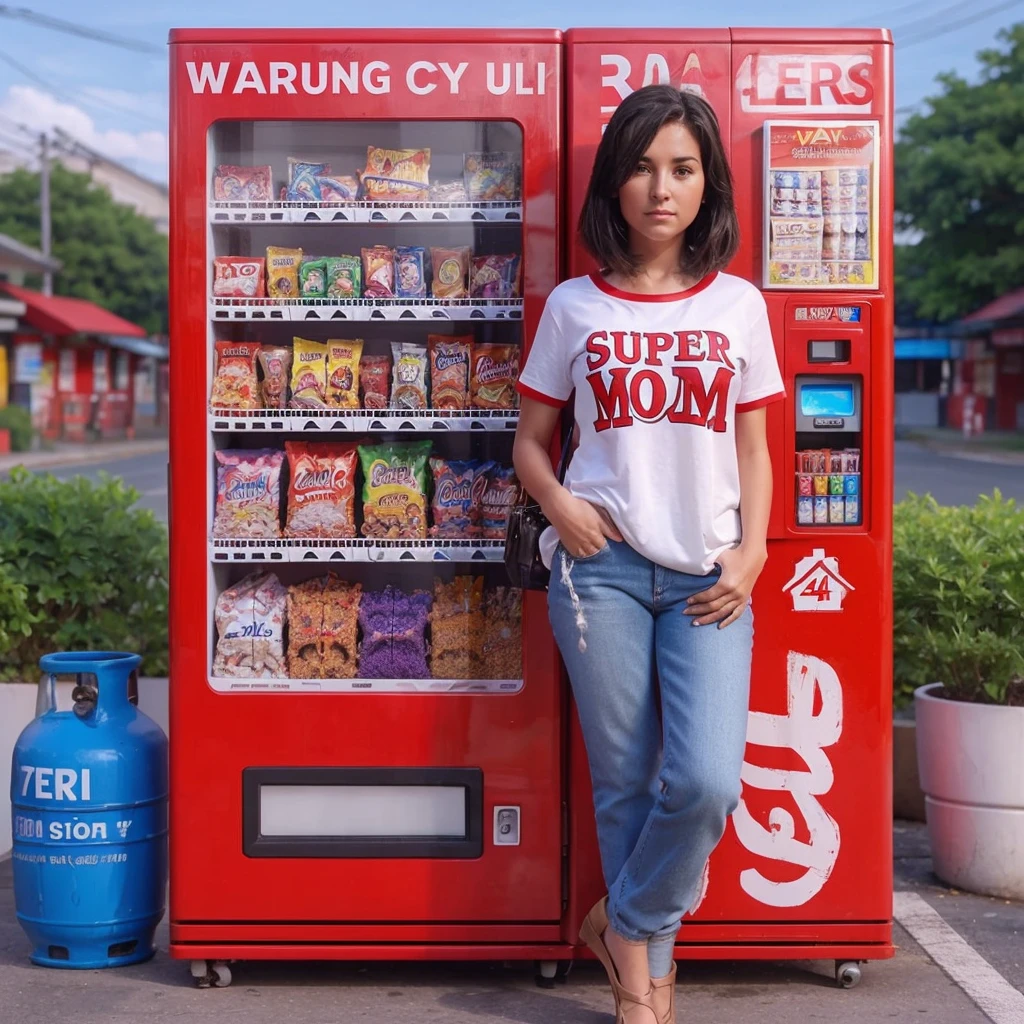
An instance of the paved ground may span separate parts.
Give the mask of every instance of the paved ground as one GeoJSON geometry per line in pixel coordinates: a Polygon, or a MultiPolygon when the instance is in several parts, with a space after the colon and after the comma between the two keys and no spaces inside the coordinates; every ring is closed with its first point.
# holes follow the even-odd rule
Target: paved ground
{"type": "Polygon", "coordinates": [[[120,477],[140,493],[139,506],[153,510],[161,521],[168,522],[167,503],[168,499],[167,484],[167,459],[166,448],[155,451],[83,466],[75,465],[44,469],[60,479],[66,479],[81,474],[96,480],[101,472],[120,477]]]}
{"type": "Polygon", "coordinates": [[[992,493],[993,488],[998,487],[1004,495],[1024,502],[1024,458],[1011,456],[1005,463],[998,454],[975,450],[966,455],[946,453],[931,450],[911,441],[897,441],[895,445],[895,496],[898,501],[909,491],[920,493],[932,493],[941,504],[973,504],[980,493],[992,493]]]}
{"type": "MultiPolygon", "coordinates": [[[[7,1011],[0,1018],[21,1024],[45,1024],[72,1019],[78,1024],[122,1024],[243,1020],[248,1024],[350,1024],[391,1024],[611,1024],[610,999],[601,971],[592,963],[576,966],[566,984],[550,992],[535,988],[532,965],[281,963],[235,963],[233,986],[226,990],[199,991],[192,986],[185,964],[168,959],[166,924],[160,930],[161,952],[148,964],[111,971],[66,972],[34,967],[27,960],[28,946],[14,918],[10,861],[0,865],[0,1005],[7,1011]]],[[[865,965],[862,985],[848,992],[835,989],[829,963],[683,963],[680,968],[679,1019],[737,1024],[790,1024],[795,1020],[851,1024],[926,1019],[931,1024],[986,1024],[989,1020],[901,928],[896,928],[899,952],[893,961],[865,965]]],[[[896,889],[917,891],[1017,988],[1024,986],[1021,937],[1024,933],[1024,906],[951,892],[931,876],[922,825],[896,823],[896,889]]]]}

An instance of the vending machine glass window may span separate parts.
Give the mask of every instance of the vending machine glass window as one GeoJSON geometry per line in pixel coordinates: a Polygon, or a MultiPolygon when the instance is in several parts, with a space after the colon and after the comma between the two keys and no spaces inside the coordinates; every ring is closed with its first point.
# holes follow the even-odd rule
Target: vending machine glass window
{"type": "Polygon", "coordinates": [[[502,557],[506,517],[516,492],[511,461],[522,324],[522,130],[511,121],[261,121],[217,121],[208,132],[208,184],[210,469],[214,476],[211,522],[210,686],[227,693],[268,686],[292,691],[517,693],[522,687],[521,594],[505,585],[502,557]]]}

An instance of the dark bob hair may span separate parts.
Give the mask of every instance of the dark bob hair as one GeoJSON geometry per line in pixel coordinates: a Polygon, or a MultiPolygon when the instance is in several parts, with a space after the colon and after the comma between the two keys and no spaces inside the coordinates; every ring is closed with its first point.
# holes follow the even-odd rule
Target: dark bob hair
{"type": "Polygon", "coordinates": [[[629,276],[639,268],[639,262],[629,247],[629,229],[619,207],[618,192],[631,176],[660,129],[666,124],[679,123],[685,125],[699,144],[705,182],[704,200],[693,223],[687,228],[681,256],[681,270],[699,279],[714,270],[724,269],[739,247],[739,228],[734,206],[732,178],[723,146],[718,121],[710,104],[700,96],[665,85],[650,85],[631,93],[615,111],[599,144],[578,227],[582,242],[603,268],[629,276]]]}

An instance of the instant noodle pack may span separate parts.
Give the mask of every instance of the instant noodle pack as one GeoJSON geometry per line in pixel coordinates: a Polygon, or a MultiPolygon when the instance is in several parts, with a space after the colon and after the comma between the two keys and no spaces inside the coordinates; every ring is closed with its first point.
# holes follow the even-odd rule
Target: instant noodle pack
{"type": "Polygon", "coordinates": [[[217,484],[213,537],[225,539],[353,539],[420,540],[425,538],[502,540],[505,535],[509,514],[519,490],[513,468],[489,459],[452,460],[433,454],[431,441],[363,443],[287,440],[283,449],[223,449],[216,452],[217,484]]]}
{"type": "Polygon", "coordinates": [[[220,677],[267,679],[519,679],[522,673],[522,603],[519,589],[501,586],[485,589],[483,576],[456,576],[450,580],[434,578],[432,589],[406,589],[388,585],[376,591],[329,573],[285,587],[274,573],[254,572],[221,593],[216,604],[217,636],[213,674],[220,677]]]}
{"type": "Polygon", "coordinates": [[[295,337],[291,347],[250,342],[219,341],[215,342],[215,368],[210,404],[212,410],[302,409],[311,410],[342,410],[375,409],[463,411],[472,409],[511,410],[519,407],[516,388],[520,367],[519,345],[476,342],[471,335],[431,335],[423,342],[390,342],[387,352],[367,352],[364,339],[330,339],[323,341],[295,337]]]}
{"type": "Polygon", "coordinates": [[[390,246],[380,244],[361,248],[358,253],[338,255],[316,255],[299,248],[268,246],[263,256],[219,256],[214,258],[213,296],[217,298],[328,299],[417,299],[454,300],[458,299],[509,300],[521,297],[521,258],[518,253],[474,255],[471,246],[390,246]]]}

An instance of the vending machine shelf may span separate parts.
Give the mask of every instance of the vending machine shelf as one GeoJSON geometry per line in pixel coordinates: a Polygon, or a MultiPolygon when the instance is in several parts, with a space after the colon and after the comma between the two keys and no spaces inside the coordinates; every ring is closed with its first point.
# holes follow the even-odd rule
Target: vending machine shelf
{"type": "Polygon", "coordinates": [[[242,679],[210,676],[209,681],[211,688],[218,692],[256,691],[270,693],[366,693],[377,694],[388,693],[399,694],[428,693],[492,693],[515,694],[522,689],[523,681],[519,679],[485,680],[459,679],[291,679],[287,678],[255,679],[242,679]]]}
{"type": "Polygon", "coordinates": [[[503,560],[504,540],[451,540],[431,538],[422,540],[393,540],[374,538],[344,540],[295,538],[275,539],[239,539],[213,538],[210,543],[210,557],[212,562],[296,562],[301,563],[336,562],[482,562],[503,560]]]}
{"type": "Polygon", "coordinates": [[[522,221],[523,209],[521,202],[407,203],[386,203],[358,202],[346,204],[282,202],[211,202],[209,206],[209,222],[215,225],[299,223],[304,224],[374,223],[405,223],[412,222],[435,223],[517,223],[522,221]]]}
{"type": "Polygon", "coordinates": [[[377,299],[373,298],[342,300],[329,299],[213,298],[210,304],[210,316],[213,321],[266,321],[317,322],[399,320],[426,321],[521,320],[523,313],[523,299],[377,299]]]}
{"type": "Polygon", "coordinates": [[[340,434],[347,432],[441,432],[515,431],[519,415],[518,410],[315,410],[292,409],[279,410],[258,409],[254,410],[212,410],[209,415],[209,430],[219,433],[252,432],[319,432],[340,434]]]}

